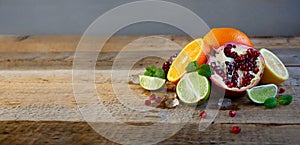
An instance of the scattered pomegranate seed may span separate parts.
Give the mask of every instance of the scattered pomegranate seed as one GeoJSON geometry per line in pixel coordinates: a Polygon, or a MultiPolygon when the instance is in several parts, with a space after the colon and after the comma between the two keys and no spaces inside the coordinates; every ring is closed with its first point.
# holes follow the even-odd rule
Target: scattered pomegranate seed
{"type": "Polygon", "coordinates": [[[207,116],[207,115],[206,111],[202,111],[201,113],[200,111],[200,117],[202,118],[206,118],[207,116]]]}
{"type": "Polygon", "coordinates": [[[163,99],[160,97],[158,97],[154,100],[158,103],[161,103],[163,99]]]}
{"type": "Polygon", "coordinates": [[[241,129],[240,127],[236,126],[232,126],[231,132],[236,134],[240,133],[241,129]]]}
{"type": "Polygon", "coordinates": [[[156,98],[157,97],[153,94],[152,93],[149,97],[150,100],[155,100],[156,98]]]}
{"type": "Polygon", "coordinates": [[[229,113],[230,118],[231,117],[235,117],[236,115],[236,111],[230,110],[229,113]]]}
{"type": "Polygon", "coordinates": [[[151,104],[151,100],[145,100],[145,105],[150,106],[151,104]]]}
{"type": "Polygon", "coordinates": [[[279,93],[284,93],[285,91],[285,89],[284,88],[280,88],[279,91],[279,93]]]}

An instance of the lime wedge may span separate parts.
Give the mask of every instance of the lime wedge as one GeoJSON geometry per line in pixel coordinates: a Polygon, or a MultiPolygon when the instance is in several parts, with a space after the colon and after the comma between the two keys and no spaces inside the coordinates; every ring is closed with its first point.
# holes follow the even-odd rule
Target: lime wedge
{"type": "Polygon", "coordinates": [[[205,101],[209,97],[210,91],[210,84],[207,78],[198,74],[197,72],[191,72],[193,73],[188,73],[183,76],[180,80],[177,85],[176,90],[178,96],[181,101],[188,104],[192,104],[205,101]]]}
{"type": "Polygon", "coordinates": [[[250,89],[247,89],[247,95],[249,99],[255,103],[262,104],[264,103],[266,99],[273,97],[276,97],[278,89],[278,87],[274,84],[266,84],[268,85],[263,85],[254,87],[250,89]]]}
{"type": "Polygon", "coordinates": [[[157,90],[163,87],[165,83],[166,80],[164,79],[159,78],[155,77],[152,77],[143,75],[139,75],[139,82],[141,86],[142,87],[147,90],[157,90]]]}

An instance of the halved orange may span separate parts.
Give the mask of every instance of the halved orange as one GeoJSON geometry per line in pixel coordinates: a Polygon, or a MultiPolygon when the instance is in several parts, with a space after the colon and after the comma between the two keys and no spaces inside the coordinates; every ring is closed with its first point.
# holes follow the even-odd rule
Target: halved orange
{"type": "Polygon", "coordinates": [[[210,53],[209,52],[209,47],[206,47],[202,38],[199,38],[191,42],[183,48],[183,49],[178,55],[171,65],[167,75],[167,78],[170,82],[177,83],[179,80],[186,72],[185,67],[191,62],[196,60],[200,67],[200,65],[206,63],[207,57],[206,59],[206,54],[210,53]]]}
{"type": "Polygon", "coordinates": [[[241,31],[234,28],[213,28],[205,35],[203,39],[204,39],[205,43],[212,48],[218,48],[223,45],[224,45],[229,42],[241,43],[242,44],[252,47],[254,47],[250,39],[246,34],[241,31]]]}

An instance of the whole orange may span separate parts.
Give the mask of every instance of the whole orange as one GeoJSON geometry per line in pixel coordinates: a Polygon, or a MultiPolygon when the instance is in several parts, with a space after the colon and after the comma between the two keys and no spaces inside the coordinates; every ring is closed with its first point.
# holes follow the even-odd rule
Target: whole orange
{"type": "Polygon", "coordinates": [[[232,42],[239,43],[250,46],[250,47],[254,47],[250,39],[246,34],[241,31],[234,28],[212,28],[204,37],[204,42],[212,48],[217,48],[221,46],[227,44],[225,43],[232,42]]]}

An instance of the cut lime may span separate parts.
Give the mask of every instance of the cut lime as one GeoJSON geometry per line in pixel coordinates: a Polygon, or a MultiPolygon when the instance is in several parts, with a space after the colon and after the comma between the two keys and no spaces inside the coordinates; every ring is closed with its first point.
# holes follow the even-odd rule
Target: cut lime
{"type": "Polygon", "coordinates": [[[180,80],[177,85],[176,90],[178,96],[181,101],[188,104],[192,104],[205,101],[209,97],[210,91],[210,84],[207,78],[198,74],[197,72],[191,72],[193,73],[188,73],[183,76],[180,80]]]}
{"type": "Polygon", "coordinates": [[[143,75],[139,75],[139,82],[141,86],[142,87],[147,90],[157,90],[163,87],[165,83],[165,79],[158,78],[156,77],[152,77],[143,75]]]}
{"type": "Polygon", "coordinates": [[[263,85],[254,87],[250,89],[247,89],[247,95],[249,99],[255,103],[262,104],[264,103],[266,99],[273,97],[276,97],[278,89],[278,87],[274,84],[266,84],[268,85],[263,85]]]}

